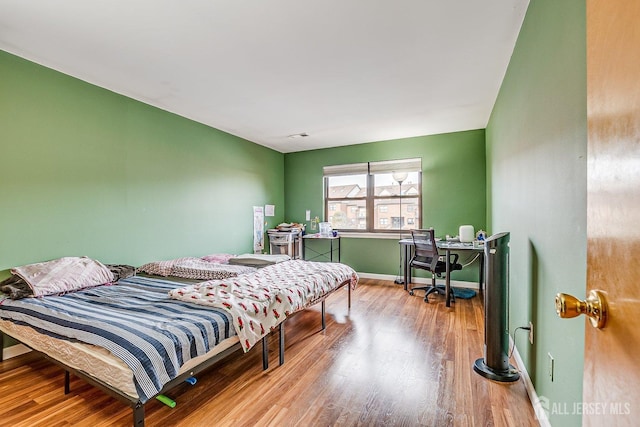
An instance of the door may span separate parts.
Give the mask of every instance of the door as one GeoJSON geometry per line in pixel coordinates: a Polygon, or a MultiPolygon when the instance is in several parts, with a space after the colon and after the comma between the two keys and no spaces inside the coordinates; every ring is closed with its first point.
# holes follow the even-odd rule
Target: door
{"type": "Polygon", "coordinates": [[[598,289],[604,291],[609,303],[609,316],[605,328],[600,330],[593,328],[587,323],[585,341],[585,357],[582,412],[584,426],[637,426],[640,421],[640,305],[640,0],[587,0],[587,94],[588,128],[587,291],[598,289]]]}

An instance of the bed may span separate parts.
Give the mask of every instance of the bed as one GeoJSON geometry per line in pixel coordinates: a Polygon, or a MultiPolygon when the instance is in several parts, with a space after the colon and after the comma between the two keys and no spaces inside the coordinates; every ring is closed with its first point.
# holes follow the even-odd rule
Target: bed
{"type": "Polygon", "coordinates": [[[229,315],[223,310],[204,309],[191,304],[178,302],[167,297],[168,291],[184,283],[141,277],[132,277],[118,281],[117,285],[98,286],[59,296],[13,300],[4,300],[0,306],[0,330],[65,368],[65,392],[69,392],[69,371],[129,405],[133,409],[134,426],[144,425],[144,403],[163,393],[226,356],[241,349],[229,315]]]}
{"type": "Polygon", "coordinates": [[[325,301],[328,296],[343,287],[348,288],[348,306],[351,306],[351,291],[358,283],[358,276],[352,268],[344,264],[338,263],[315,262],[299,260],[292,260],[266,266],[251,274],[242,275],[224,280],[216,280],[193,284],[169,291],[170,298],[200,305],[226,309],[232,316],[233,322],[244,350],[248,351],[268,333],[278,328],[280,332],[280,364],[284,363],[284,340],[283,323],[288,317],[317,303],[321,303],[322,319],[322,329],[326,328],[325,315],[325,301]]]}
{"type": "MultiPolygon", "coordinates": [[[[0,306],[0,331],[25,344],[65,369],[65,392],[69,393],[69,376],[70,372],[129,405],[133,411],[133,425],[138,426],[144,425],[144,404],[152,398],[162,395],[172,388],[233,353],[242,350],[246,352],[259,340],[263,342],[263,363],[266,368],[266,335],[277,327],[280,331],[280,360],[282,364],[284,355],[284,337],[282,325],[288,315],[322,301],[324,326],[324,299],[336,290],[346,285],[355,285],[358,277],[347,268],[349,276],[335,284],[328,285],[324,291],[311,292],[294,310],[284,314],[248,347],[241,342],[244,331],[238,335],[236,313],[224,305],[217,306],[212,300],[205,304],[167,296],[173,291],[193,286],[199,289],[208,286],[220,287],[221,280],[186,286],[182,283],[171,280],[137,276],[119,280],[117,284],[92,287],[58,296],[52,295],[41,298],[5,299],[0,306]],[[133,338],[138,333],[146,338],[141,342],[133,338]],[[122,342],[122,336],[131,342],[122,342]]],[[[290,268],[300,268],[295,263],[283,270],[277,266],[280,275],[289,274],[290,268]]],[[[268,270],[256,280],[276,274],[268,270]]],[[[313,266],[320,271],[326,269],[321,266],[313,266]]],[[[239,276],[249,278],[258,273],[239,276]]],[[[273,295],[280,297],[280,290],[273,295]]]]}

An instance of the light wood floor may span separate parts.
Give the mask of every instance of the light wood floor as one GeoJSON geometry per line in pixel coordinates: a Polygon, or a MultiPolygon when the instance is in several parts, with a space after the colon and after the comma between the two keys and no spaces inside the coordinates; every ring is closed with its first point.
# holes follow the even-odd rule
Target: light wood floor
{"type": "MultiPolygon", "coordinates": [[[[320,331],[319,307],[296,315],[286,323],[286,364],[278,367],[276,336],[270,338],[270,368],[263,372],[259,346],[245,355],[239,353],[200,375],[195,386],[181,385],[169,395],[179,403],[173,410],[154,399],[146,405],[146,426],[155,426],[508,426],[537,426],[522,380],[512,384],[495,383],[475,374],[472,363],[483,354],[483,312],[481,296],[466,300],[459,299],[449,308],[445,307],[441,296],[435,296],[430,304],[424,303],[421,296],[412,297],[391,282],[363,279],[354,293],[351,310],[347,310],[346,291],[341,291],[327,300],[327,330],[320,331]]],[[[72,376],[70,395],[63,395],[63,371],[37,356],[27,354],[0,363],[0,426],[127,426],[132,424],[132,409],[72,376]]]]}

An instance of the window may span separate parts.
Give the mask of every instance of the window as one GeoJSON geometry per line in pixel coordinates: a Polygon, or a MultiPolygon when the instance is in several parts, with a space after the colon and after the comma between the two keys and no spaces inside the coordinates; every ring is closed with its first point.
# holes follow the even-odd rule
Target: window
{"type": "Polygon", "coordinates": [[[332,228],[345,231],[380,232],[388,232],[413,229],[421,225],[421,206],[421,158],[329,166],[323,168],[324,180],[325,220],[331,223],[332,228]]]}

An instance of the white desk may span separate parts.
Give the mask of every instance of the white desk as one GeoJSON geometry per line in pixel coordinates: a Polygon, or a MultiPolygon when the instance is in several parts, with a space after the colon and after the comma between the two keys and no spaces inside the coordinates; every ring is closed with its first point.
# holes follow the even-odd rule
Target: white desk
{"type": "MultiPolygon", "coordinates": [[[[480,253],[479,283],[479,289],[482,290],[484,271],[484,245],[475,245],[472,243],[466,243],[442,241],[436,241],[437,249],[444,249],[446,258],[445,297],[445,301],[446,307],[450,307],[450,269],[449,260],[452,251],[472,251],[480,253]]],[[[408,285],[411,281],[411,269],[409,265],[412,256],[413,240],[409,238],[399,240],[399,244],[403,247],[403,253],[404,259],[403,263],[404,285],[404,290],[408,290],[408,285]]]]}

